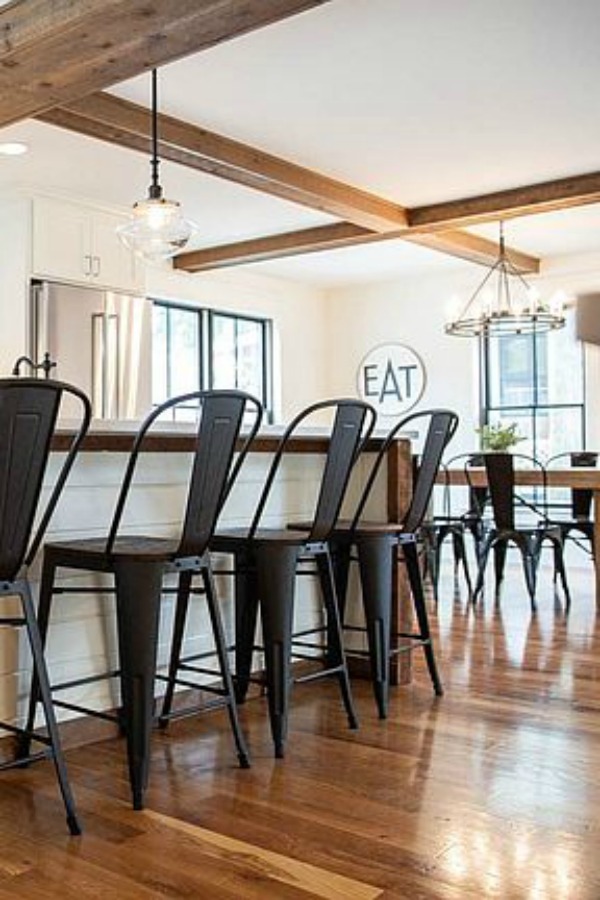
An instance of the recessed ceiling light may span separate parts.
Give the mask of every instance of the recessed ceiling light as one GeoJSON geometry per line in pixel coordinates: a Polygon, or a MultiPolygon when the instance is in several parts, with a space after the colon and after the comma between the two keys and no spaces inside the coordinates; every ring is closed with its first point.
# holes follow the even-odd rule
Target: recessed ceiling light
{"type": "Polygon", "coordinates": [[[6,142],[4,143],[0,143],[0,155],[9,156],[17,156],[22,155],[28,152],[29,148],[27,144],[20,142],[6,142]]]}

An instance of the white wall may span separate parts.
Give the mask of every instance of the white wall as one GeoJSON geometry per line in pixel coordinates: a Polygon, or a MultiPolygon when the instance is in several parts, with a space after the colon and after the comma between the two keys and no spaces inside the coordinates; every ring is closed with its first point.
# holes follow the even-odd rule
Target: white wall
{"type": "Polygon", "coordinates": [[[355,393],[358,368],[361,360],[369,350],[380,344],[395,342],[409,345],[423,359],[427,380],[420,407],[443,406],[456,410],[460,417],[460,426],[454,444],[456,451],[472,449],[477,418],[478,371],[475,341],[445,335],[446,306],[452,294],[460,290],[466,295],[482,275],[482,270],[473,268],[459,273],[451,280],[448,275],[426,278],[420,277],[333,291],[329,295],[329,324],[332,341],[329,376],[330,390],[334,393],[355,393]]]}

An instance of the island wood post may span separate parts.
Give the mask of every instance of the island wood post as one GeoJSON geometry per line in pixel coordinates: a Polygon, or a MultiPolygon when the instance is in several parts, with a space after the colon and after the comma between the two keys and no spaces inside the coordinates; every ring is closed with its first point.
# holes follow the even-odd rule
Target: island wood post
{"type": "MultiPolygon", "coordinates": [[[[412,496],[413,472],[411,445],[408,439],[393,441],[387,452],[387,517],[390,522],[402,523],[408,509],[412,496]]],[[[405,565],[398,561],[398,554],[394,553],[394,565],[392,619],[392,648],[411,643],[406,639],[398,641],[395,635],[399,632],[410,632],[412,628],[412,605],[405,565]]],[[[411,652],[403,652],[392,658],[390,670],[390,683],[395,685],[410,683],[412,674],[411,652]]]]}

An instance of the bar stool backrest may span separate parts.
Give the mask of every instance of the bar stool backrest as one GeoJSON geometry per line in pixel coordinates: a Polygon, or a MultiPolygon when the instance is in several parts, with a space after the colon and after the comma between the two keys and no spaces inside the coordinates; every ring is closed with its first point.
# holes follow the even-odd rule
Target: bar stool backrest
{"type": "Polygon", "coordinates": [[[30,565],[40,544],[91,418],[91,408],[88,398],[75,387],[59,381],[30,378],[0,378],[0,581],[14,581],[22,567],[30,565]],[[65,393],[73,396],[81,403],[81,423],[72,439],[34,536],[31,537],[43,482],[62,399],[65,393]]]}
{"type": "Polygon", "coordinates": [[[255,397],[237,390],[216,390],[212,391],[196,391],[170,399],[154,410],[141,425],[133,446],[119,496],[106,546],[106,553],[112,552],[132,482],[139,455],[145,439],[156,420],[168,410],[198,402],[198,420],[194,456],[177,556],[202,556],[213,533],[220,512],[239,472],[262,421],[263,407],[255,397]],[[243,438],[235,464],[233,460],[243,423],[250,415],[252,424],[243,438]]]}
{"type": "Polygon", "coordinates": [[[367,501],[388,450],[397,435],[421,420],[428,421],[426,436],[420,461],[415,477],[411,503],[404,520],[403,529],[408,532],[415,532],[423,522],[437,476],[444,450],[456,431],[459,421],[458,416],[452,411],[445,409],[431,409],[414,413],[404,418],[389,431],[377,454],[354,515],[351,528],[356,528],[361,518],[367,501]]]}
{"type": "Polygon", "coordinates": [[[318,542],[327,540],[336,524],[354,464],[372,432],[376,417],[375,411],[369,404],[353,399],[334,399],[312,404],[296,416],[287,428],[281,438],[269,470],[248,534],[250,538],[254,536],[258,528],[282,459],[292,440],[304,422],[316,413],[329,411],[335,414],[313,519],[308,540],[318,542]]]}

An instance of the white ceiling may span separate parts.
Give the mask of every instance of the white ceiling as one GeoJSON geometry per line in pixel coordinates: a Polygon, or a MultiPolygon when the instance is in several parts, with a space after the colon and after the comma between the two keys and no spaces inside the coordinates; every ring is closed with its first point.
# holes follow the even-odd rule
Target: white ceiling
{"type": "MultiPolygon", "coordinates": [[[[160,69],[159,100],[161,109],[406,205],[417,205],[600,170],[600,117],[595,113],[594,94],[600,81],[600,0],[419,0],[333,0],[325,5],[160,69]]],[[[31,143],[31,153],[25,158],[0,160],[0,187],[24,180],[124,205],[144,194],[150,172],[146,160],[136,154],[30,122],[0,131],[0,139],[23,138],[31,143]]],[[[325,215],[166,163],[161,174],[167,195],[176,196],[200,226],[198,245],[208,245],[329,222],[325,215]]],[[[407,272],[460,266],[459,262],[406,243],[397,241],[257,264],[259,271],[324,285],[388,278],[407,272]]],[[[515,220],[507,225],[508,243],[540,256],[600,250],[600,210],[599,206],[515,220]]],[[[150,79],[144,76],[113,88],[116,94],[147,105],[150,79]]],[[[475,231],[495,237],[495,226],[485,226],[475,231]]]]}

